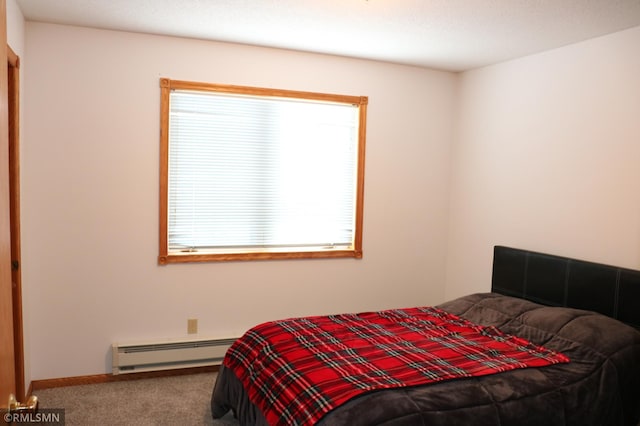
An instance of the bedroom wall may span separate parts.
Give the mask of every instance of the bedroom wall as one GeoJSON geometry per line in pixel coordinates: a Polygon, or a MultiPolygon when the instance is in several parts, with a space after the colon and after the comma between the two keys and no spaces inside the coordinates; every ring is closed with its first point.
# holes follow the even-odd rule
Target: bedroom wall
{"type": "Polygon", "coordinates": [[[14,0],[6,0],[7,18],[7,40],[9,45],[18,56],[24,56],[24,35],[25,25],[24,18],[20,9],[14,0]]]}
{"type": "Polygon", "coordinates": [[[437,303],[443,299],[450,167],[450,146],[457,75],[449,73],[375,62],[238,45],[27,22],[24,68],[23,195],[23,276],[27,289],[31,380],[109,373],[111,342],[185,337],[187,318],[199,318],[199,337],[237,336],[256,323],[281,317],[379,309],[437,303]],[[159,77],[369,96],[367,139],[363,259],[328,259],[169,265],[157,266],[158,212],[159,77]]]}
{"type": "Polygon", "coordinates": [[[446,299],[490,289],[492,247],[497,244],[506,245],[640,269],[640,92],[640,26],[628,30],[535,55],[462,74],[453,157],[450,230],[448,251],[446,299]]]}

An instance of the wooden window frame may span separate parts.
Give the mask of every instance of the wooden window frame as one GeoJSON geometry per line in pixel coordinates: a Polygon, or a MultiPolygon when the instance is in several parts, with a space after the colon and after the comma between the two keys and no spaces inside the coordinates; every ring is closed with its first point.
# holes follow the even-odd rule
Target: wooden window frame
{"type": "Polygon", "coordinates": [[[162,265],[174,263],[280,259],[339,258],[354,258],[359,259],[363,257],[362,243],[363,233],[364,179],[366,128],[366,121],[368,100],[367,96],[352,96],[288,90],[183,81],[160,78],[161,96],[160,161],[160,191],[159,250],[158,263],[162,265]],[[237,253],[182,253],[170,252],[168,247],[169,145],[169,122],[170,94],[173,89],[262,96],[281,98],[292,98],[353,104],[359,107],[359,122],[355,206],[355,227],[353,248],[311,251],[257,251],[237,253]]]}

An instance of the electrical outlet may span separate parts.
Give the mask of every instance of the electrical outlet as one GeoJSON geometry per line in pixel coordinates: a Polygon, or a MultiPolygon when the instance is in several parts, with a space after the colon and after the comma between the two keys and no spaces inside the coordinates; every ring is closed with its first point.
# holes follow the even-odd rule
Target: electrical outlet
{"type": "Polygon", "coordinates": [[[198,320],[196,319],[188,319],[187,329],[187,333],[190,334],[197,334],[198,330],[198,320]]]}

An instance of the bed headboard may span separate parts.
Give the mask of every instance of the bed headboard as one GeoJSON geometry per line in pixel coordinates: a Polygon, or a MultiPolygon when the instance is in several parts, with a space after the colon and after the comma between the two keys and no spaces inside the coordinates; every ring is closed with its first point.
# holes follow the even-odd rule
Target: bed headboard
{"type": "Polygon", "coordinates": [[[614,318],[640,329],[640,271],[553,255],[502,246],[494,246],[492,292],[521,298],[549,306],[560,306],[595,311],[614,318]]]}

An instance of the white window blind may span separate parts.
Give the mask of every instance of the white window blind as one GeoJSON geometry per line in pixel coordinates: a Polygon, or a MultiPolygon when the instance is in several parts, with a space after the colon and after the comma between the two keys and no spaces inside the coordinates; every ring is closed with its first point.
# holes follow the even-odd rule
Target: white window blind
{"type": "Polygon", "coordinates": [[[173,89],[170,94],[169,121],[168,197],[167,240],[169,253],[201,252],[239,253],[261,251],[309,251],[353,248],[355,233],[359,118],[358,106],[346,103],[173,89]]]}

